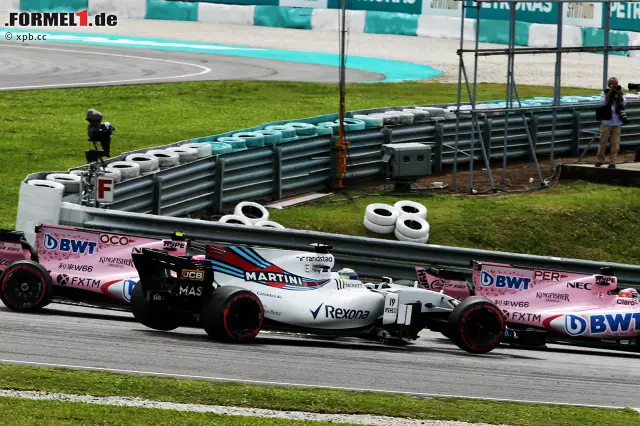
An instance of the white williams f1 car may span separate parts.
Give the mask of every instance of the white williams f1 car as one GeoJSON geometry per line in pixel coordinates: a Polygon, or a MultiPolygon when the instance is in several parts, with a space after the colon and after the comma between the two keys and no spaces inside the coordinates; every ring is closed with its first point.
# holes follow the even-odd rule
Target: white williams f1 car
{"type": "Polygon", "coordinates": [[[366,284],[358,280],[342,279],[332,269],[335,260],[326,246],[316,246],[315,252],[300,252],[266,248],[208,245],[204,256],[174,256],[160,250],[143,249],[141,253],[133,253],[132,257],[140,278],[133,291],[131,301],[132,312],[139,322],[151,328],[170,331],[196,318],[200,326],[214,339],[232,342],[250,341],[263,329],[359,337],[371,339],[412,341],[418,338],[418,333],[425,328],[443,333],[464,350],[471,353],[487,353],[498,345],[505,331],[505,319],[500,309],[486,298],[470,297],[461,302],[444,294],[420,288],[393,284],[390,280],[379,284],[366,284]]]}

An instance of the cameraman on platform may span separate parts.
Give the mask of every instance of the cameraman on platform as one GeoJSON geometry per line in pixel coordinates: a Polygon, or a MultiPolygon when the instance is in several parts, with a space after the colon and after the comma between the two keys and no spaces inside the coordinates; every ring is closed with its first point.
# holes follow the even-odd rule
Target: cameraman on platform
{"type": "Polygon", "coordinates": [[[616,161],[620,143],[621,126],[628,121],[625,110],[624,110],[627,100],[625,96],[622,92],[622,87],[620,86],[617,78],[611,76],[607,83],[608,88],[602,92],[600,102],[602,106],[600,110],[601,115],[598,117],[601,121],[600,136],[600,141],[596,159],[595,167],[600,167],[605,159],[605,151],[609,141],[611,144],[610,163],[608,168],[615,168],[616,161]]]}

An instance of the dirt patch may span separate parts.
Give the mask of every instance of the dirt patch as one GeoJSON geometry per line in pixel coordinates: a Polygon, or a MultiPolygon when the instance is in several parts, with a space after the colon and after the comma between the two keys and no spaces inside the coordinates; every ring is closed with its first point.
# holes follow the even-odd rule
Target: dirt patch
{"type": "MultiPolygon", "coordinates": [[[[490,167],[494,186],[503,190],[523,190],[541,187],[540,179],[535,164],[532,160],[512,160],[507,163],[506,171],[503,182],[503,168],[502,160],[491,160],[490,167]]],[[[467,193],[472,193],[471,188],[478,193],[491,191],[491,187],[488,170],[484,169],[484,165],[481,161],[474,164],[473,180],[470,186],[470,173],[468,165],[459,165],[456,175],[457,192],[462,194],[467,193]]],[[[453,167],[448,167],[439,175],[421,179],[413,186],[420,188],[430,188],[435,181],[448,186],[441,192],[452,192],[453,178],[453,167]]],[[[537,158],[543,180],[549,179],[560,164],[577,163],[577,158],[562,156],[554,158],[553,172],[550,167],[550,158],[537,158]]],[[[630,152],[619,153],[618,163],[634,162],[635,152],[630,152]]],[[[595,155],[588,155],[583,158],[582,162],[594,164],[596,160],[595,155]]]]}

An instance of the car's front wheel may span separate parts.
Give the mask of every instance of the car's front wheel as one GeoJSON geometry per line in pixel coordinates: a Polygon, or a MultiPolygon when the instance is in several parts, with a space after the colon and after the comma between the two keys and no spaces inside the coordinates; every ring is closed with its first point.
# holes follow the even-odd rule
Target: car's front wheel
{"type": "Polygon", "coordinates": [[[38,263],[27,260],[14,262],[5,269],[0,277],[0,299],[9,309],[20,312],[34,312],[39,310],[51,302],[52,294],[52,281],[50,276],[46,269],[38,263]]]}
{"type": "Polygon", "coordinates": [[[255,338],[261,329],[264,318],[264,310],[260,299],[250,291],[230,286],[221,286],[214,290],[209,301],[205,305],[200,316],[200,322],[207,334],[213,339],[230,342],[246,342],[255,338]]]}
{"type": "Polygon", "coordinates": [[[150,328],[162,331],[168,331],[176,329],[180,326],[180,319],[174,315],[167,308],[152,303],[148,300],[142,286],[141,281],[138,281],[132,292],[131,299],[131,306],[132,312],[136,320],[142,324],[150,328]]]}
{"type": "Polygon", "coordinates": [[[462,349],[470,353],[478,354],[490,352],[499,344],[503,337],[505,330],[505,320],[504,315],[500,309],[491,301],[483,297],[472,296],[465,299],[454,308],[449,318],[449,328],[448,333],[450,338],[462,349]]]}

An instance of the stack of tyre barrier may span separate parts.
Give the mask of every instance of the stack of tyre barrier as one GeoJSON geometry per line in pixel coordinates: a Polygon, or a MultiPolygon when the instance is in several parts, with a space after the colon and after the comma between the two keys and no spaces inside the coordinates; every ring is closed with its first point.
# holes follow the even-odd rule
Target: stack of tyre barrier
{"type": "Polygon", "coordinates": [[[417,106],[414,108],[390,109],[385,111],[368,114],[354,115],[355,118],[368,122],[374,127],[380,127],[383,125],[388,125],[411,124],[415,122],[422,122],[430,120],[447,119],[455,118],[455,114],[449,110],[444,108],[430,107],[423,107],[417,106]]]}
{"type": "Polygon", "coordinates": [[[283,226],[276,222],[269,220],[269,213],[267,209],[258,203],[252,202],[242,202],[237,204],[233,214],[226,215],[220,218],[219,223],[234,224],[234,225],[253,226],[268,228],[285,229],[283,226]]]}
{"type": "MultiPolygon", "coordinates": [[[[67,202],[78,203],[80,202],[80,191],[82,178],[79,174],[65,173],[50,173],[45,177],[45,181],[54,182],[63,186],[63,201],[67,202]]],[[[38,184],[38,182],[30,181],[31,184],[38,184]]],[[[42,182],[41,185],[45,185],[42,182]]]]}
{"type": "Polygon", "coordinates": [[[410,201],[399,201],[392,205],[377,203],[370,204],[366,209],[363,224],[365,228],[374,233],[384,235],[394,234],[398,240],[419,243],[425,243],[429,241],[430,226],[426,220],[427,216],[427,208],[422,204],[410,201]]]}

